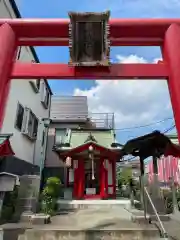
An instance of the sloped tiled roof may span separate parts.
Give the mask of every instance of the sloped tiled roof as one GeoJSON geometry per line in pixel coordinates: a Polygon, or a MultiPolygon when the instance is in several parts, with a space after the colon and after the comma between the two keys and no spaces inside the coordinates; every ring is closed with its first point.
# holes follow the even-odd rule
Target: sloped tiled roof
{"type": "Polygon", "coordinates": [[[7,134],[7,135],[0,134],[0,157],[6,156],[10,156],[16,154],[14,153],[9,140],[10,136],[10,135],[7,134]]]}

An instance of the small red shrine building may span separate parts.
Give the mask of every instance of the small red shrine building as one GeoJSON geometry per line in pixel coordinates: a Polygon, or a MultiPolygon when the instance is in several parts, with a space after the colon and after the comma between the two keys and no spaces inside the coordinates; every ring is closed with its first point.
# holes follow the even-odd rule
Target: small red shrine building
{"type": "Polygon", "coordinates": [[[66,177],[66,187],[72,190],[72,199],[99,199],[116,198],[116,162],[120,160],[120,151],[121,147],[115,143],[114,134],[114,130],[102,129],[101,130],[97,129],[89,130],[71,129],[71,133],[68,137],[70,140],[68,144],[67,143],[60,146],[56,146],[54,149],[59,156],[68,166],[66,177]]]}

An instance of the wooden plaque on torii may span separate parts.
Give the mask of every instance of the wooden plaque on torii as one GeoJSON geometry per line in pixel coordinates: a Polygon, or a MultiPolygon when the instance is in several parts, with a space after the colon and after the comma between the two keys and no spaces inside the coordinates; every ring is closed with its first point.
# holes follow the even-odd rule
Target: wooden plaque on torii
{"type": "Polygon", "coordinates": [[[91,12],[81,13],[69,12],[70,21],[69,28],[69,44],[70,58],[69,65],[72,66],[88,66],[86,67],[93,66],[110,66],[110,50],[109,29],[109,25],[108,23],[110,15],[109,11],[102,13],[89,13],[91,12]]]}

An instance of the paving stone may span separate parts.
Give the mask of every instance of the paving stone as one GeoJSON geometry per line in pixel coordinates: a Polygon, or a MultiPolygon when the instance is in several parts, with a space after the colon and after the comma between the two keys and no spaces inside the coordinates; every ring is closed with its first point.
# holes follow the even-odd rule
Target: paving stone
{"type": "MultiPolygon", "coordinates": [[[[168,221],[163,222],[163,225],[168,234],[172,239],[176,240],[180,240],[180,218],[179,221],[178,221],[171,219],[171,220],[167,222],[168,221]]],[[[160,228],[160,226],[158,222],[155,223],[159,226],[159,230],[160,228]]]]}
{"type": "MultiPolygon", "coordinates": [[[[23,239],[22,236],[18,240],[36,240],[59,240],[63,239],[74,240],[98,240],[102,239],[107,240],[130,240],[136,239],[143,240],[157,239],[159,236],[159,232],[158,228],[153,225],[147,224],[143,224],[133,223],[131,220],[131,213],[121,206],[117,206],[113,208],[106,208],[106,206],[102,206],[96,209],[82,209],[78,211],[74,212],[66,212],[58,216],[52,217],[50,224],[29,225],[29,229],[24,234],[25,238],[23,239]]],[[[6,225],[6,229],[8,228],[6,225]]]]}

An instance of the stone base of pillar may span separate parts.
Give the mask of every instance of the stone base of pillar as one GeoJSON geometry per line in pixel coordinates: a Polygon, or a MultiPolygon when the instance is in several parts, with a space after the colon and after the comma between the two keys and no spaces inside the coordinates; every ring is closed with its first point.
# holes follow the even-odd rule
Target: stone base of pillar
{"type": "Polygon", "coordinates": [[[24,175],[20,177],[20,185],[18,194],[18,198],[16,208],[14,217],[16,220],[20,220],[22,214],[22,218],[29,216],[36,212],[36,209],[38,201],[40,184],[40,176],[36,175],[24,175]]]}
{"type": "MultiPolygon", "coordinates": [[[[158,214],[165,215],[166,215],[166,210],[165,205],[163,199],[160,199],[162,198],[152,196],[151,198],[154,205],[158,213],[158,214]]],[[[147,209],[147,213],[151,215],[155,214],[154,213],[154,211],[151,204],[148,200],[148,198],[146,204],[147,209]]]]}

